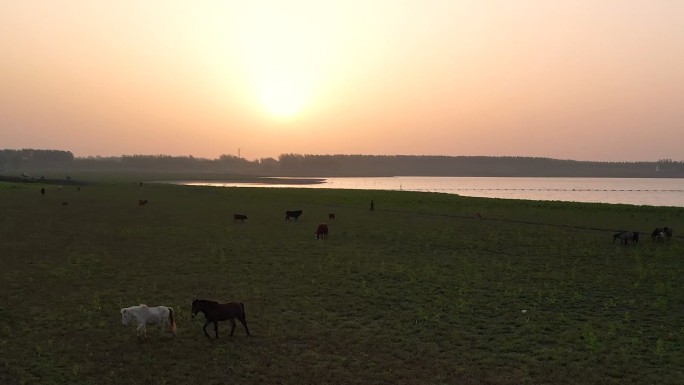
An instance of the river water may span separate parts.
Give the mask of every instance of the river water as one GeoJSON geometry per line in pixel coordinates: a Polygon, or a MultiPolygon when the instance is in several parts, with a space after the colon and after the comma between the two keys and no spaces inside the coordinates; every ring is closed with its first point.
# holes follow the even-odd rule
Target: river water
{"type": "Polygon", "coordinates": [[[315,184],[288,183],[288,178],[278,178],[280,183],[197,182],[199,181],[175,182],[180,184],[231,187],[271,187],[349,189],[412,191],[447,193],[465,196],[514,199],[614,203],[640,205],[684,207],[684,179],[678,178],[549,178],[509,177],[376,177],[320,178],[323,182],[315,184]]]}

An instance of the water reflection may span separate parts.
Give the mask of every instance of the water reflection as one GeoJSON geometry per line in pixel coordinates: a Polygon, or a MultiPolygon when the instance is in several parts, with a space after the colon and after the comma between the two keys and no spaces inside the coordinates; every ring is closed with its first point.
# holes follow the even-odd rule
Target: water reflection
{"type": "Polygon", "coordinates": [[[298,178],[292,178],[292,183],[288,183],[288,178],[278,178],[277,183],[273,183],[274,178],[266,179],[266,183],[210,182],[175,182],[179,184],[232,187],[266,187],[352,189],[413,191],[446,193],[477,197],[537,200],[550,200],[586,202],[619,203],[641,205],[684,207],[684,179],[676,178],[511,178],[477,177],[370,177],[366,178],[307,178],[313,183],[305,182],[298,178]]]}

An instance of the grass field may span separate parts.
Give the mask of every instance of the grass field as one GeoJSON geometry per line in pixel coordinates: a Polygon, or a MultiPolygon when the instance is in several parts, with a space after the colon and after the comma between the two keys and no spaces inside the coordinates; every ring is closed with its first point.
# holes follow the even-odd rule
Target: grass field
{"type": "Polygon", "coordinates": [[[46,186],[47,195],[41,198],[38,186],[0,186],[0,384],[596,384],[684,384],[684,242],[680,237],[659,245],[643,235],[639,245],[612,245],[612,233],[583,227],[647,231],[668,224],[680,235],[684,232],[684,209],[595,204],[512,201],[427,193],[298,189],[218,188],[146,184],[140,187],[133,181],[73,187],[46,186]],[[203,320],[189,317],[192,297],[244,302],[251,338],[238,323],[234,337],[228,337],[229,323],[220,324],[220,339],[209,341],[202,333],[203,320]],[[158,327],[148,327],[149,341],[138,343],[133,326],[122,326],[119,309],[140,303],[175,307],[179,334],[159,336],[158,327]],[[328,240],[314,240],[313,231],[330,211],[337,214],[328,240]],[[299,223],[285,223],[284,211],[303,209],[299,223]],[[244,224],[232,223],[234,212],[250,216],[244,224]],[[515,221],[565,225],[579,228],[528,224],[515,221]],[[376,199],[376,212],[368,211],[369,200],[376,199]],[[139,208],[137,199],[148,199],[151,204],[139,208]],[[485,220],[473,219],[480,212],[485,220]]]}

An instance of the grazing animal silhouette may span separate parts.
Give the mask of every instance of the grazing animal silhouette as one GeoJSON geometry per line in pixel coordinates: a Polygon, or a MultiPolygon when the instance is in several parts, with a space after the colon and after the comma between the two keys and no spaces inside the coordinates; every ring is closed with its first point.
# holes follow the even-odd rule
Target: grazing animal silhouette
{"type": "Polygon", "coordinates": [[[323,223],[318,225],[315,234],[315,238],[318,239],[326,239],[328,235],[329,229],[327,224],[323,223]]]}
{"type": "Polygon", "coordinates": [[[143,206],[147,204],[148,204],[148,200],[144,199],[146,200],[140,199],[138,203],[139,203],[139,206],[143,206]]]}
{"type": "Polygon", "coordinates": [[[238,302],[220,303],[216,301],[200,299],[193,299],[191,315],[193,319],[199,311],[205,314],[206,321],[203,327],[203,331],[206,337],[210,338],[209,334],[207,333],[206,328],[210,323],[214,324],[215,335],[218,340],[218,321],[230,320],[231,326],[232,326],[230,336],[233,336],[236,325],[234,319],[237,318],[244,327],[247,335],[250,335],[246,322],[244,303],[238,302]]]}
{"type": "Polygon", "coordinates": [[[234,222],[237,222],[238,220],[242,223],[244,223],[244,219],[245,220],[249,218],[245,215],[239,214],[234,214],[234,222]]]}
{"type": "Polygon", "coordinates": [[[295,221],[298,221],[299,216],[302,215],[303,211],[301,210],[298,210],[294,211],[286,211],[286,216],[285,220],[289,222],[290,218],[294,218],[295,221]]]}
{"type": "Polygon", "coordinates": [[[656,228],[651,232],[651,237],[652,241],[657,242],[662,242],[664,241],[666,237],[666,233],[665,228],[656,228]]]}
{"type": "Polygon", "coordinates": [[[633,244],[634,243],[638,242],[638,233],[637,233],[630,231],[623,231],[613,235],[613,242],[614,244],[615,240],[620,240],[620,243],[627,245],[630,240],[633,244]]]}
{"type": "Polygon", "coordinates": [[[328,215],[328,219],[331,220],[335,220],[335,213],[329,213],[328,215]]]}

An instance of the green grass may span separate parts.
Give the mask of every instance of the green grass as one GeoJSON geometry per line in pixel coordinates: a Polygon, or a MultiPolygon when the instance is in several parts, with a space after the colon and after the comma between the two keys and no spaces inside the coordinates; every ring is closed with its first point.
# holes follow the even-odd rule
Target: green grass
{"type": "Polygon", "coordinates": [[[146,184],[141,188],[132,182],[58,188],[50,185],[44,198],[36,187],[0,189],[0,383],[57,384],[376,384],[681,384],[684,379],[684,249],[681,238],[657,245],[645,236],[637,246],[612,244],[611,232],[517,223],[513,221],[647,231],[664,224],[684,230],[683,209],[468,198],[442,194],[402,192],[192,187],[146,184]],[[192,297],[244,302],[252,337],[247,337],[238,322],[234,338],[228,337],[229,323],[220,324],[221,339],[209,342],[201,331],[202,320],[189,317],[192,297]],[[133,326],[121,326],[119,308],[139,304],[174,306],[178,321],[178,337],[159,336],[157,327],[148,327],[149,341],[138,344],[133,326]],[[314,240],[314,229],[331,211],[337,214],[328,240],[314,240]],[[285,223],[284,211],[303,209],[299,223],[285,223]],[[231,222],[234,212],[249,215],[245,224],[231,222]],[[377,211],[368,212],[369,199],[375,199],[377,211]],[[149,199],[150,205],[138,208],[137,199],[149,199]],[[481,213],[486,220],[474,220],[474,213],[481,213]]]}

